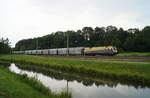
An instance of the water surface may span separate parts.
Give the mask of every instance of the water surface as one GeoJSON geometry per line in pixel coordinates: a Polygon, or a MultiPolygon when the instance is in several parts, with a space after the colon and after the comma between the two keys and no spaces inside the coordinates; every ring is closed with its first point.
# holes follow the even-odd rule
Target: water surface
{"type": "Polygon", "coordinates": [[[100,85],[96,85],[96,83],[92,83],[89,85],[85,85],[89,83],[85,81],[84,82],[84,83],[78,80],[69,81],[63,78],[57,79],[51,76],[44,75],[44,74],[31,71],[25,70],[18,68],[15,64],[11,64],[9,68],[11,72],[13,72],[19,74],[27,74],[28,77],[33,77],[40,81],[41,83],[52,90],[53,92],[58,93],[62,91],[63,89],[67,89],[72,94],[73,98],[150,98],[150,89],[145,87],[146,88],[135,88],[134,86],[130,85],[131,86],[125,85],[119,84],[119,83],[114,85],[116,86],[111,86],[104,84],[100,85]]]}

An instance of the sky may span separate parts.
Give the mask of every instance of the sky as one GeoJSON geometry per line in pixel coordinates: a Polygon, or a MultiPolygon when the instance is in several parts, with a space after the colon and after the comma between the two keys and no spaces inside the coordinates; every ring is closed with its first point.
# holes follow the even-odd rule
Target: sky
{"type": "Polygon", "coordinates": [[[81,29],[86,26],[89,26],[94,28],[98,26],[99,27],[112,25],[118,27],[122,27],[125,29],[134,28],[138,28],[142,29],[145,25],[146,26],[150,25],[150,10],[149,12],[150,6],[150,0],[0,0],[0,37],[9,38],[9,39],[13,48],[17,42],[18,41],[22,39],[32,38],[42,36],[49,34],[53,32],[59,31],[76,30],[81,29]]]}

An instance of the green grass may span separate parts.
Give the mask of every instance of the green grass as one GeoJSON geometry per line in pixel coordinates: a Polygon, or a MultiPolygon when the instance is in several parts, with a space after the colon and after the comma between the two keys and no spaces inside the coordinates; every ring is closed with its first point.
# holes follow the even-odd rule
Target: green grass
{"type": "Polygon", "coordinates": [[[23,75],[18,75],[13,73],[8,70],[9,69],[5,67],[0,65],[0,98],[71,98],[71,95],[67,95],[66,91],[59,94],[53,94],[49,89],[45,87],[39,82],[33,78],[27,78],[27,76],[25,75],[21,76],[23,75]]]}
{"type": "Polygon", "coordinates": [[[125,53],[120,53],[116,55],[118,56],[150,56],[150,52],[123,52],[125,53]]]}
{"type": "Polygon", "coordinates": [[[150,63],[137,62],[113,61],[105,61],[87,60],[73,59],[65,58],[47,57],[32,56],[18,55],[1,55],[0,58],[0,60],[5,60],[9,61],[12,60],[21,64],[30,64],[32,68],[32,66],[36,66],[48,68],[52,68],[58,70],[62,70],[72,72],[77,72],[85,74],[87,74],[98,77],[105,77],[123,80],[128,81],[132,81],[146,83],[150,83],[150,63]]]}

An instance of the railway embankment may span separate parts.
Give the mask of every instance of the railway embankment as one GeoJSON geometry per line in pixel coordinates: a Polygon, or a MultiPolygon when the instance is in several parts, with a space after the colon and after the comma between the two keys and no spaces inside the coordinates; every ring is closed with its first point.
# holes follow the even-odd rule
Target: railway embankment
{"type": "Polygon", "coordinates": [[[125,52],[117,54],[117,56],[132,57],[150,57],[150,52],[125,52]]]}
{"type": "Polygon", "coordinates": [[[143,63],[145,62],[139,62],[121,61],[103,61],[88,59],[89,60],[83,59],[66,58],[52,57],[44,57],[36,56],[18,55],[1,55],[0,58],[1,61],[5,61],[14,62],[18,64],[20,64],[20,66],[30,65],[30,68],[39,67],[48,69],[52,69],[60,71],[68,72],[73,73],[79,73],[88,75],[94,77],[98,78],[102,78],[103,77],[112,79],[117,80],[140,83],[143,84],[149,84],[150,82],[150,64],[149,62],[143,63]]]}

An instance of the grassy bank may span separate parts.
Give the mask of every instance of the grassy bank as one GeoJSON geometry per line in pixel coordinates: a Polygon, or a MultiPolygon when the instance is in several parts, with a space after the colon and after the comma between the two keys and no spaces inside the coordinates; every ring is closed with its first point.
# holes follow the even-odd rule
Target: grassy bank
{"type": "Polygon", "coordinates": [[[138,82],[144,84],[149,84],[150,82],[150,63],[145,63],[129,62],[111,61],[101,61],[89,60],[71,59],[65,58],[47,57],[31,56],[19,55],[1,55],[0,58],[0,60],[12,61],[17,63],[24,64],[29,64],[33,66],[43,67],[46,68],[50,68],[58,70],[63,70],[69,72],[76,73],[80,73],[87,74],[91,76],[98,77],[105,77],[114,79],[127,81],[138,82]]]}
{"type": "Polygon", "coordinates": [[[116,55],[118,56],[150,56],[150,52],[123,52],[125,53],[120,53],[116,55]]]}
{"type": "Polygon", "coordinates": [[[118,84],[131,86],[137,88],[146,88],[144,87],[150,88],[150,85],[138,83],[139,82],[131,82],[130,80],[130,82],[122,80],[123,81],[117,80],[116,80],[108,78],[103,77],[102,79],[102,77],[98,78],[88,75],[90,74],[75,73],[71,73],[71,75],[69,71],[69,73],[67,72],[54,70],[52,69],[42,67],[34,66],[31,67],[31,65],[25,64],[23,65],[16,65],[21,69],[22,69],[35,72],[45,74],[43,75],[49,76],[57,80],[67,80],[68,82],[71,81],[77,81],[81,83],[86,86],[90,86],[94,84],[97,86],[103,85],[101,86],[106,85],[111,87],[115,86],[114,87],[118,84]]]}
{"type": "Polygon", "coordinates": [[[1,98],[71,98],[70,94],[69,97],[68,97],[67,93],[63,92],[60,94],[53,94],[48,88],[44,87],[41,83],[36,80],[32,78],[27,78],[27,76],[25,75],[21,76],[23,75],[18,75],[13,73],[8,70],[9,69],[1,65],[0,66],[0,98],[3,97],[1,98]]]}

